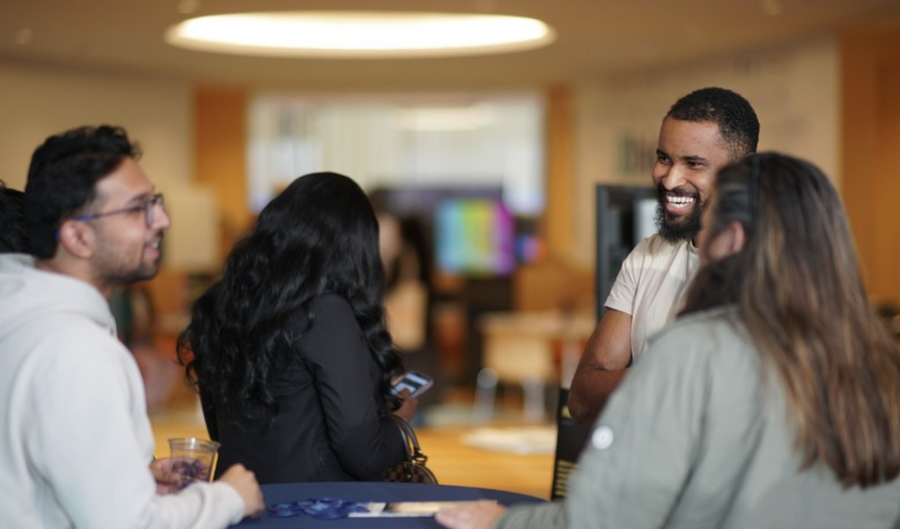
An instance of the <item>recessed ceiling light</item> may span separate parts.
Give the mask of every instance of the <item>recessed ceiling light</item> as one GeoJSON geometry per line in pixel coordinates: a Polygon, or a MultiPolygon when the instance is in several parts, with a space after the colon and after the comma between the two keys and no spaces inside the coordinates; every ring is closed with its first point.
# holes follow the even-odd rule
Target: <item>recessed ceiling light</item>
{"type": "Polygon", "coordinates": [[[495,15],[410,12],[272,12],[207,16],[186,20],[168,29],[165,38],[170,45],[196,50],[243,55],[289,57],[353,58],[408,58],[486,54],[519,51],[547,45],[555,39],[554,31],[541,21],[529,18],[495,15]]]}

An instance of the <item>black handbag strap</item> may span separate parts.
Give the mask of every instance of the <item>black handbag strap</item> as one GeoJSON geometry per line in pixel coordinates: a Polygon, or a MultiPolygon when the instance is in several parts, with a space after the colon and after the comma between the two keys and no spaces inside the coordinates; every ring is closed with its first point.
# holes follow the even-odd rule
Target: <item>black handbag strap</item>
{"type": "Polygon", "coordinates": [[[404,441],[403,443],[407,454],[407,459],[415,461],[424,464],[428,459],[420,447],[414,430],[410,424],[403,418],[391,413],[390,417],[398,427],[400,431],[404,441]]]}

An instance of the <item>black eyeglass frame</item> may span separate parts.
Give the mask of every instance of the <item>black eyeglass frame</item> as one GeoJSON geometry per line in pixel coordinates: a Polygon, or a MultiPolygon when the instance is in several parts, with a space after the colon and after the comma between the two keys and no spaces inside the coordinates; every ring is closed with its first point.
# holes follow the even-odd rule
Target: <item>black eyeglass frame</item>
{"type": "Polygon", "coordinates": [[[154,208],[158,206],[165,211],[165,201],[162,193],[155,193],[140,204],[110,211],[82,215],[70,218],[70,220],[82,222],[119,214],[143,211],[145,224],[146,228],[151,228],[155,219],[154,212],[154,208]]]}

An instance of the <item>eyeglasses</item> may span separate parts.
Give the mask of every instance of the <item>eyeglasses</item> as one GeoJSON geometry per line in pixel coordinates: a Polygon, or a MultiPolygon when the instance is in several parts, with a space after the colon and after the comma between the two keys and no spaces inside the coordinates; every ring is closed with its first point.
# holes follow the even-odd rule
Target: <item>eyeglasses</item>
{"type": "Polygon", "coordinates": [[[156,193],[137,205],[115,210],[104,212],[83,215],[71,218],[74,221],[87,221],[118,214],[143,211],[144,215],[145,224],[147,228],[151,228],[154,224],[157,207],[165,212],[165,205],[162,193],[156,193]]]}

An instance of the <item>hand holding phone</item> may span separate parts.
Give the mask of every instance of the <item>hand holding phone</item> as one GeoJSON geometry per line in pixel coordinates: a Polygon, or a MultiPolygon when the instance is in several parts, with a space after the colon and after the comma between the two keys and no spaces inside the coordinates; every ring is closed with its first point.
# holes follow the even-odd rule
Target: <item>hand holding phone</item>
{"type": "Polygon", "coordinates": [[[398,395],[404,390],[409,390],[409,394],[408,398],[416,398],[422,394],[432,386],[433,382],[432,378],[422,373],[414,371],[410,371],[403,374],[399,380],[392,387],[391,391],[392,395],[398,395]]]}

